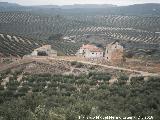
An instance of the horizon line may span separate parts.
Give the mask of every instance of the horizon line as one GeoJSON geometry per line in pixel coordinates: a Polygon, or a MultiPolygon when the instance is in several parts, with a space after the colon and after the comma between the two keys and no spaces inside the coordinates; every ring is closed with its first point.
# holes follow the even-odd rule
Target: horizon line
{"type": "Polygon", "coordinates": [[[87,3],[86,4],[84,3],[85,4],[81,3],[65,4],[32,4],[34,5],[30,4],[31,5],[24,4],[13,2],[2,2],[4,1],[0,2],[1,3],[5,3],[16,4],[22,6],[53,6],[51,5],[56,6],[61,6],[72,5],[70,6],[77,5],[107,5],[120,6],[127,6],[136,5],[149,4],[160,4],[160,3],[148,2],[140,3],[130,4],[122,5],[114,4],[100,3],[92,3],[94,4],[90,3],[87,3]]]}

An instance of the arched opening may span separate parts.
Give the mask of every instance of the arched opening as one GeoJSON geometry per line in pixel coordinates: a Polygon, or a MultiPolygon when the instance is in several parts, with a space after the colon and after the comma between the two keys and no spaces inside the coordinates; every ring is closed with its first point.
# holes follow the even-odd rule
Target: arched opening
{"type": "Polygon", "coordinates": [[[48,56],[48,54],[44,51],[40,51],[36,54],[39,56],[48,56]]]}

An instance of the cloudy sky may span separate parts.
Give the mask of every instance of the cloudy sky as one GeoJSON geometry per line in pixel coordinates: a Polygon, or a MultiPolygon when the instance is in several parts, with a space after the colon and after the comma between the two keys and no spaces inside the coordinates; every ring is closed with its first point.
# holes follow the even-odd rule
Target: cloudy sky
{"type": "Polygon", "coordinates": [[[63,5],[78,4],[108,4],[123,5],[137,4],[146,3],[160,3],[160,0],[0,0],[0,2],[5,2],[18,3],[22,5],[50,5],[48,4],[57,5],[63,5]]]}

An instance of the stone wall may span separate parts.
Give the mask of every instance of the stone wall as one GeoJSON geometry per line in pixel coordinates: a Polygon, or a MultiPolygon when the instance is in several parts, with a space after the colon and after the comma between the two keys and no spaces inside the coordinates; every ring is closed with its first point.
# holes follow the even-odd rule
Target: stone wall
{"type": "Polygon", "coordinates": [[[105,55],[105,59],[110,62],[122,62],[124,59],[124,50],[123,45],[122,47],[119,43],[115,42],[117,43],[107,45],[105,55]]]}
{"type": "Polygon", "coordinates": [[[110,52],[110,56],[109,61],[114,62],[122,62],[124,58],[123,56],[124,54],[122,50],[117,50],[119,49],[115,50],[111,53],[110,52]]]}

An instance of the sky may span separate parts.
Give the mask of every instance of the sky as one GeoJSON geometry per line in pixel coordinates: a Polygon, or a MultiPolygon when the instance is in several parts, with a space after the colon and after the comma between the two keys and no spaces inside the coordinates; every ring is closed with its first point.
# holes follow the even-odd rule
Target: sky
{"type": "Polygon", "coordinates": [[[28,5],[26,6],[31,5],[64,5],[79,4],[111,4],[123,6],[124,5],[138,4],[147,3],[160,3],[160,0],[0,0],[0,2],[4,2],[17,3],[23,5],[28,5]]]}

